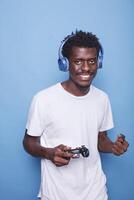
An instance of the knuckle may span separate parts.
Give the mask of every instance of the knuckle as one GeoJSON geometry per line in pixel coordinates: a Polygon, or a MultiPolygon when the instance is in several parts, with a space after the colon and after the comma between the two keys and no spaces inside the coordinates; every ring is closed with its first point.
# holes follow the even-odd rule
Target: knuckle
{"type": "Polygon", "coordinates": [[[54,163],[57,163],[58,160],[56,156],[53,158],[54,163]]]}
{"type": "Polygon", "coordinates": [[[71,160],[66,160],[66,165],[68,165],[70,161],[71,160]]]}
{"type": "Polygon", "coordinates": [[[65,148],[64,147],[63,143],[62,145],[61,143],[58,147],[61,149],[65,148]]]}

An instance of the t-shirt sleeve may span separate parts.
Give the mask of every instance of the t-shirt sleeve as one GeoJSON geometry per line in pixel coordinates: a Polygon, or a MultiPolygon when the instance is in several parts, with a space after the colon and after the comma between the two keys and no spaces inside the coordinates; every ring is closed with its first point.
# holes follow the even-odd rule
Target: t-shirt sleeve
{"type": "Polygon", "coordinates": [[[101,125],[99,132],[100,130],[100,132],[108,130],[114,127],[113,118],[112,113],[111,106],[108,96],[106,96],[105,104],[104,109],[103,119],[101,125]]]}
{"type": "Polygon", "coordinates": [[[43,112],[42,109],[41,103],[40,102],[37,96],[34,96],[34,97],[31,103],[28,115],[27,124],[26,123],[27,134],[33,136],[41,136],[43,132],[44,128],[44,120],[42,112],[43,112]]]}

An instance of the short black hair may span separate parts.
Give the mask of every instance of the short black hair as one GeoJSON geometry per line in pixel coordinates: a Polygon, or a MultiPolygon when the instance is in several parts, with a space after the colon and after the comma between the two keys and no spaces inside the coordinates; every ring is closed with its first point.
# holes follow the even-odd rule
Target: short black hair
{"type": "Polygon", "coordinates": [[[96,48],[97,52],[97,56],[98,55],[100,50],[102,50],[102,47],[100,43],[98,38],[95,36],[97,35],[95,35],[90,32],[85,32],[81,30],[79,31],[75,30],[77,31],[74,33],[72,31],[72,34],[67,36],[63,41],[64,42],[65,42],[62,48],[62,55],[67,58],[69,58],[69,57],[71,53],[71,51],[74,46],[79,47],[92,48],[96,48]]]}

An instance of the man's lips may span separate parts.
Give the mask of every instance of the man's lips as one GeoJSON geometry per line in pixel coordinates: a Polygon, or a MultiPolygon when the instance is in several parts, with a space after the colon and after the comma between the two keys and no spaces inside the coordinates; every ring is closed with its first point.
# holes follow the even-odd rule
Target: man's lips
{"type": "Polygon", "coordinates": [[[94,74],[78,74],[77,76],[82,80],[89,80],[93,78],[94,76],[94,74]]]}

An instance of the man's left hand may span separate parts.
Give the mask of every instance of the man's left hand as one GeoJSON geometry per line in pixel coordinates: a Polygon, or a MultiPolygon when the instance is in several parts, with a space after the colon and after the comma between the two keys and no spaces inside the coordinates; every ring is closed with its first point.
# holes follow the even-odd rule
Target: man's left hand
{"type": "Polygon", "coordinates": [[[118,156],[126,152],[129,145],[127,141],[125,140],[125,136],[121,134],[117,137],[117,138],[115,142],[113,143],[112,152],[114,154],[118,156]]]}

